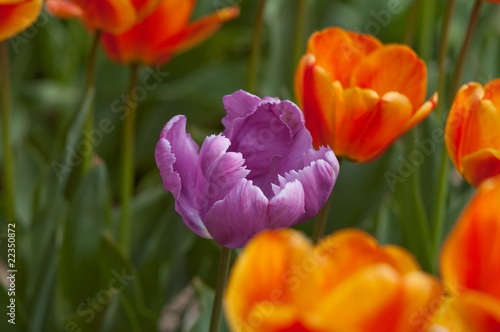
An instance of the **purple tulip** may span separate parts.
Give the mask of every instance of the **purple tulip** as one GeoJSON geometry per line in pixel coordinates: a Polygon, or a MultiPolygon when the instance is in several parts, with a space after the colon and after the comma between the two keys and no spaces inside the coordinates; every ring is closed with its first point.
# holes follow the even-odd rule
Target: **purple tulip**
{"type": "Polygon", "coordinates": [[[241,90],[222,98],[228,115],[221,120],[225,128],[224,133],[207,137],[200,148],[186,132],[186,118],[181,115],[174,116],[162,130],[155,152],[156,161],[162,177],[164,188],[174,195],[176,211],[182,216],[185,223],[191,230],[200,236],[213,239],[224,247],[237,248],[244,246],[247,240],[263,229],[286,228],[314,217],[327,201],[339,173],[339,164],[332,150],[321,146],[318,152],[313,148],[311,135],[304,125],[304,118],[300,109],[291,102],[268,97],[262,99],[241,90]]]}

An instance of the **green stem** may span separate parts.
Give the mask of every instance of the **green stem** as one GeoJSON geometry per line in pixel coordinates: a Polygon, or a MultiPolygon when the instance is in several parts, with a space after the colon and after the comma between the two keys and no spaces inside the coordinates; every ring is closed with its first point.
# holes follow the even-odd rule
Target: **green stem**
{"type": "Polygon", "coordinates": [[[426,62],[430,60],[432,56],[433,48],[434,50],[433,43],[434,21],[436,1],[432,0],[422,0],[422,15],[427,18],[425,24],[420,25],[419,47],[418,48],[419,52],[419,56],[426,62]]]}
{"type": "Polygon", "coordinates": [[[297,16],[295,28],[294,54],[294,61],[293,66],[296,67],[300,60],[300,59],[304,52],[304,42],[306,29],[307,17],[307,0],[298,0],[297,11],[297,16]]]}
{"type": "Polygon", "coordinates": [[[434,212],[433,246],[433,256],[434,260],[433,264],[433,268],[436,269],[437,265],[438,258],[438,254],[441,246],[441,242],[443,237],[443,233],[445,221],[445,211],[446,201],[448,193],[448,173],[449,171],[447,147],[443,144],[441,148],[441,153],[439,175],[439,179],[437,193],[436,204],[434,212]]]}
{"type": "MultiPolygon", "coordinates": [[[[96,62],[98,45],[100,40],[101,33],[100,30],[97,30],[94,35],[93,41],[88,60],[87,67],[85,90],[84,95],[88,95],[90,90],[94,90],[95,72],[96,62]]],[[[84,146],[88,146],[89,151],[83,155],[82,172],[84,175],[90,168],[92,163],[93,151],[93,145],[91,139],[90,140],[91,135],[83,135],[82,139],[84,146]]],[[[86,119],[84,130],[86,133],[90,133],[93,129],[94,113],[92,105],[88,111],[86,119]]]]}
{"type": "Polygon", "coordinates": [[[229,268],[230,265],[231,249],[226,247],[222,247],[219,265],[218,271],[218,275],[216,285],[215,295],[213,303],[211,321],[210,325],[209,332],[219,332],[220,321],[222,308],[222,303],[224,292],[226,286],[229,268]]]}
{"type": "Polygon", "coordinates": [[[263,25],[263,16],[266,0],[259,0],[257,11],[255,19],[251,50],[249,63],[247,77],[247,91],[251,93],[256,93],[256,86],[257,78],[259,70],[259,63],[261,55],[261,44],[263,25]]]}
{"type": "Polygon", "coordinates": [[[464,40],[456,66],[452,84],[452,88],[451,93],[455,94],[458,90],[460,84],[461,78],[465,64],[468,51],[472,38],[474,32],[476,27],[480,11],[482,0],[476,0],[470,17],[465,39],[464,40]]]}
{"type": "MultiPolygon", "coordinates": [[[[455,0],[448,0],[443,21],[442,32],[441,36],[439,53],[438,60],[438,93],[439,99],[438,106],[436,110],[436,116],[440,117],[444,115],[444,107],[441,105],[445,105],[447,99],[445,95],[446,83],[446,66],[445,62],[448,50],[448,41],[451,18],[455,4],[455,0]]],[[[440,123],[444,122],[440,119],[440,123]]]]}
{"type": "Polygon", "coordinates": [[[134,183],[134,138],[137,104],[136,100],[132,97],[134,88],[137,86],[138,68],[137,64],[130,65],[130,78],[127,93],[126,110],[126,114],[124,126],[122,133],[122,140],[121,145],[122,149],[121,154],[122,175],[121,182],[121,197],[122,219],[120,225],[120,241],[126,253],[130,250],[131,218],[131,200],[134,183]]]}
{"type": "MultiPolygon", "coordinates": [[[[412,176],[412,193],[416,215],[417,226],[416,228],[421,248],[423,247],[422,257],[426,260],[422,262],[423,267],[428,271],[430,271],[432,262],[432,251],[430,245],[429,225],[423,202],[422,195],[420,177],[420,167],[416,166],[412,176]]],[[[412,151],[418,151],[418,147],[416,144],[419,138],[418,132],[418,128],[414,128],[411,132],[412,143],[408,145],[412,148],[412,151]]]]}
{"type": "Polygon", "coordinates": [[[413,1],[410,8],[409,7],[409,12],[408,17],[406,22],[405,31],[403,39],[403,43],[407,45],[411,45],[413,43],[413,39],[415,34],[415,29],[420,6],[422,0],[413,0],[413,1]]]}
{"type": "Polygon", "coordinates": [[[9,53],[7,40],[0,42],[0,72],[2,76],[1,83],[1,95],[2,101],[1,105],[2,111],[2,136],[4,156],[4,166],[5,204],[7,221],[11,223],[15,222],[14,180],[14,161],[10,139],[10,84],[9,61],[9,53]]]}

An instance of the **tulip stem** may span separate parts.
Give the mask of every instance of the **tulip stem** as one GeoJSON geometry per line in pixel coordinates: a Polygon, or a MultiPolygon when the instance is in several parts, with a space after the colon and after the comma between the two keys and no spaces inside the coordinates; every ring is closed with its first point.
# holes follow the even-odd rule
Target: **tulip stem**
{"type": "Polygon", "coordinates": [[[480,11],[482,0],[476,0],[470,16],[469,22],[466,34],[457,62],[453,79],[451,92],[454,94],[458,91],[460,84],[461,78],[465,64],[468,51],[472,38],[474,32],[476,27],[480,11]]]}
{"type": "Polygon", "coordinates": [[[9,52],[7,39],[0,43],[0,63],[1,85],[1,91],[2,125],[2,135],[4,158],[4,186],[5,190],[4,194],[5,198],[4,200],[5,204],[7,222],[11,223],[15,222],[15,210],[14,187],[14,168],[13,166],[14,160],[11,147],[10,136],[10,85],[9,62],[9,52]]]}
{"type": "Polygon", "coordinates": [[[121,154],[121,164],[122,168],[121,181],[121,201],[122,215],[120,226],[120,242],[126,253],[130,250],[131,218],[131,199],[134,183],[134,137],[137,106],[137,101],[132,97],[133,91],[137,85],[138,73],[139,66],[133,63],[130,67],[130,78],[127,92],[126,113],[124,127],[122,131],[121,154]]]}
{"type": "Polygon", "coordinates": [[[231,249],[226,247],[222,247],[220,259],[219,263],[218,274],[215,293],[212,310],[211,320],[210,325],[209,332],[219,332],[220,321],[222,308],[222,302],[224,291],[226,286],[230,263],[231,253],[231,249]]]}
{"type": "Polygon", "coordinates": [[[304,46],[304,42],[306,29],[307,17],[307,0],[298,0],[297,11],[297,16],[295,29],[294,56],[294,61],[293,66],[296,67],[299,62],[301,57],[304,52],[303,48],[304,46]]]}
{"type": "Polygon", "coordinates": [[[259,65],[261,54],[261,44],[263,25],[263,16],[266,0],[259,0],[254,26],[251,49],[250,57],[247,76],[247,91],[251,93],[256,93],[256,85],[259,69],[259,65]]]}
{"type": "Polygon", "coordinates": [[[443,236],[444,223],[445,219],[445,208],[448,191],[448,174],[449,170],[448,159],[448,155],[447,150],[445,144],[443,144],[441,153],[438,188],[437,193],[436,206],[434,212],[433,246],[433,268],[436,269],[437,265],[438,257],[438,253],[440,249],[443,236]]]}
{"type": "Polygon", "coordinates": [[[403,43],[407,45],[411,45],[413,43],[414,33],[418,15],[422,0],[413,0],[411,6],[408,11],[409,11],[408,16],[406,23],[404,35],[403,39],[403,43]]]}
{"type": "MultiPolygon", "coordinates": [[[[93,129],[94,114],[92,105],[88,111],[87,116],[85,121],[85,125],[84,130],[87,134],[82,136],[82,143],[88,150],[83,156],[82,173],[85,174],[90,168],[92,163],[93,151],[93,145],[90,134],[93,129]]],[[[87,67],[87,72],[85,90],[84,96],[88,96],[90,91],[94,89],[95,73],[96,62],[98,45],[100,40],[101,33],[100,30],[97,30],[94,35],[93,41],[88,60],[87,67]]]]}
{"type": "MultiPolygon", "coordinates": [[[[439,117],[444,115],[444,109],[443,105],[446,105],[447,96],[445,96],[446,82],[446,73],[445,62],[448,49],[448,45],[449,29],[452,15],[455,3],[455,0],[448,0],[442,27],[442,32],[441,36],[439,53],[438,58],[438,93],[439,99],[438,104],[437,111],[436,115],[439,117]]],[[[440,124],[445,120],[440,120],[440,124]]]]}

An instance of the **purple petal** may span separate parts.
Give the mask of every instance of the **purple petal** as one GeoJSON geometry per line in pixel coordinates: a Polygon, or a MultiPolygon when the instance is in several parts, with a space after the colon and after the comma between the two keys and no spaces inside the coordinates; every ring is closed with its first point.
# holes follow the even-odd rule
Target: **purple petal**
{"type": "Polygon", "coordinates": [[[233,135],[234,131],[234,121],[238,122],[242,120],[249,115],[254,113],[258,106],[263,102],[274,100],[274,98],[266,97],[262,99],[257,96],[251,94],[242,90],[239,90],[230,95],[223,96],[223,104],[227,114],[222,120],[222,124],[224,125],[225,129],[223,135],[231,139],[233,135]]]}
{"type": "Polygon", "coordinates": [[[176,210],[183,218],[185,224],[194,232],[200,236],[205,237],[210,237],[205,228],[200,217],[199,212],[194,204],[194,194],[196,170],[198,161],[198,146],[185,131],[186,120],[185,117],[179,115],[172,118],[165,126],[161,133],[159,141],[156,146],[155,155],[156,162],[161,174],[164,186],[166,190],[172,192],[175,199],[175,204],[176,210]]]}
{"type": "Polygon", "coordinates": [[[231,143],[226,137],[220,135],[216,136],[212,135],[205,140],[201,148],[200,152],[196,186],[195,201],[203,219],[208,210],[212,207],[214,203],[224,198],[235,185],[249,173],[245,168],[243,159],[241,153],[230,152],[226,152],[231,143]]]}
{"type": "Polygon", "coordinates": [[[280,176],[280,186],[283,187],[288,182],[299,180],[302,184],[305,194],[305,213],[299,221],[304,221],[313,217],[320,211],[326,202],[330,195],[338,175],[338,162],[335,163],[336,159],[332,151],[329,149],[311,152],[311,156],[317,155],[319,156],[323,155],[324,159],[319,159],[310,163],[310,165],[298,171],[291,171],[290,173],[286,173],[284,178],[280,176]]]}
{"type": "Polygon", "coordinates": [[[244,246],[248,239],[264,228],[267,217],[268,206],[269,202],[260,189],[252,184],[252,182],[242,178],[222,201],[217,201],[208,212],[205,218],[205,225],[208,231],[215,241],[221,245],[231,248],[239,248],[244,246]]]}
{"type": "Polygon", "coordinates": [[[276,195],[269,201],[268,217],[269,223],[268,228],[286,228],[296,224],[305,212],[305,202],[304,197],[305,195],[304,190],[300,181],[296,180],[295,181],[286,183],[282,189],[279,187],[273,185],[276,195]]]}

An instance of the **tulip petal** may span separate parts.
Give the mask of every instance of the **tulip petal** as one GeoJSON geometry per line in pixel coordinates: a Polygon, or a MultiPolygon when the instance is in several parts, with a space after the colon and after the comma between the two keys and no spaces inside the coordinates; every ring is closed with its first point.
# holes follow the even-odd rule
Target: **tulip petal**
{"type": "Polygon", "coordinates": [[[498,299],[483,293],[472,291],[466,291],[466,292],[458,296],[452,304],[453,310],[455,310],[467,326],[467,331],[495,332],[500,330],[500,300],[498,299]]]}
{"type": "Polygon", "coordinates": [[[313,162],[309,165],[298,171],[293,170],[288,173],[286,173],[284,178],[279,175],[279,182],[281,187],[283,188],[287,182],[292,182],[298,179],[302,184],[305,195],[305,214],[296,222],[298,223],[312,218],[319,212],[329,198],[337,177],[331,165],[326,160],[318,160],[313,162]]]}
{"type": "Polygon", "coordinates": [[[468,182],[477,187],[485,180],[500,174],[500,150],[488,149],[482,149],[463,158],[462,163],[464,176],[468,182]]]}
{"type": "Polygon", "coordinates": [[[487,83],[484,87],[485,93],[483,98],[491,101],[494,106],[499,113],[500,111],[500,79],[496,79],[487,83]]]}
{"type": "Polygon", "coordinates": [[[312,245],[300,232],[290,229],[278,231],[264,231],[255,236],[238,257],[231,271],[225,296],[225,311],[227,320],[232,331],[277,331],[294,324],[299,318],[304,309],[311,305],[310,301],[306,302],[294,302],[295,295],[305,283],[293,271],[301,266],[312,250],[312,245]]]}
{"type": "Polygon", "coordinates": [[[198,163],[198,146],[186,132],[185,128],[186,122],[186,117],[178,115],[172,118],[165,126],[160,135],[160,139],[156,147],[155,154],[156,163],[160,171],[165,189],[173,194],[175,201],[176,210],[183,218],[185,224],[194,232],[200,236],[205,237],[210,237],[203,224],[198,210],[195,204],[195,199],[196,195],[195,188],[196,167],[198,163]]]}
{"type": "Polygon", "coordinates": [[[239,16],[240,11],[238,6],[231,6],[233,7],[224,8],[212,14],[206,16],[194,22],[178,33],[164,40],[162,44],[158,46],[157,54],[164,54],[168,55],[173,54],[177,54],[188,50],[204,41],[212,35],[226,22],[234,19],[239,16]]]}
{"type": "Polygon", "coordinates": [[[224,246],[231,248],[240,248],[247,242],[249,238],[264,228],[267,217],[267,213],[269,201],[259,188],[253,185],[252,182],[242,178],[238,183],[228,194],[224,199],[215,203],[206,215],[204,223],[208,231],[215,241],[224,246]]]}
{"type": "Polygon", "coordinates": [[[270,200],[268,214],[269,222],[268,227],[271,229],[292,227],[296,222],[305,212],[304,205],[305,207],[304,196],[305,196],[303,187],[300,181],[296,180],[295,181],[286,183],[282,189],[275,193],[276,195],[270,200]]]}
{"type": "Polygon", "coordinates": [[[122,32],[129,28],[135,23],[136,15],[134,7],[130,1],[122,0],[71,0],[81,8],[84,14],[83,20],[86,26],[92,30],[97,29],[110,33],[117,34],[122,32]]]}
{"type": "Polygon", "coordinates": [[[19,33],[31,25],[35,22],[42,8],[42,0],[29,0],[27,1],[10,3],[0,5],[0,41],[5,40],[19,33]]]}
{"type": "Polygon", "coordinates": [[[464,138],[466,134],[469,120],[476,114],[480,104],[480,101],[484,94],[484,90],[480,84],[472,82],[461,87],[457,93],[448,116],[445,131],[445,141],[449,156],[458,171],[461,173],[464,172],[462,166],[464,138]]]}
{"type": "Polygon", "coordinates": [[[196,183],[195,202],[198,209],[203,219],[209,208],[213,206],[215,202],[222,200],[239,181],[244,178],[250,172],[243,167],[244,161],[241,153],[226,152],[231,143],[225,136],[212,136],[206,138],[200,150],[199,159],[198,171],[196,183]]]}
{"type": "Polygon", "coordinates": [[[398,136],[403,134],[422,121],[426,118],[435,107],[438,101],[438,96],[436,91],[429,100],[424,103],[413,115],[410,119],[404,126],[400,132],[398,136]]]}
{"type": "Polygon", "coordinates": [[[466,131],[463,138],[465,142],[462,146],[462,156],[465,157],[472,153],[482,149],[488,148],[500,151],[500,115],[499,110],[496,109],[490,100],[482,100],[480,103],[476,113],[472,114],[468,121],[466,131]]]}
{"type": "Polygon", "coordinates": [[[370,161],[378,157],[395,140],[399,138],[398,131],[393,128],[403,128],[410,118],[412,113],[412,105],[407,97],[397,92],[389,92],[384,95],[377,106],[366,110],[366,117],[364,121],[357,126],[356,138],[351,146],[354,151],[356,151],[357,161],[362,162],[370,161]]]}
{"type": "Polygon", "coordinates": [[[324,69],[329,74],[331,81],[339,81],[344,88],[351,87],[349,80],[352,73],[352,68],[355,68],[362,59],[382,46],[381,42],[377,39],[371,36],[345,31],[340,28],[328,28],[322,31],[314,33],[309,39],[307,53],[312,54],[316,57],[316,65],[324,69]]]}
{"type": "Polygon", "coordinates": [[[410,101],[415,111],[421,106],[425,99],[427,82],[427,76],[425,63],[407,46],[394,44],[381,47],[362,59],[359,64],[354,70],[351,77],[350,86],[356,86],[361,88],[372,89],[382,96],[389,92],[394,91],[398,92],[406,96],[410,101]]]}
{"type": "Polygon", "coordinates": [[[333,290],[318,300],[315,310],[308,318],[317,329],[331,330],[332,323],[345,330],[350,331],[394,331],[395,322],[394,318],[398,317],[398,313],[401,309],[399,301],[401,290],[401,280],[397,273],[390,266],[383,264],[375,264],[361,270],[347,278],[333,290]],[[337,317],[343,317],[332,322],[332,312],[337,317]]]}
{"type": "Polygon", "coordinates": [[[223,135],[231,139],[232,139],[235,134],[243,125],[244,119],[248,116],[254,113],[259,105],[266,102],[277,101],[276,99],[267,97],[262,99],[243,90],[239,90],[231,94],[223,97],[223,102],[227,115],[221,120],[225,128],[223,135]],[[236,130],[233,128],[236,126],[236,130]]]}
{"type": "Polygon", "coordinates": [[[496,240],[500,238],[499,206],[500,198],[500,177],[498,176],[492,179],[485,181],[479,186],[478,191],[456,223],[455,227],[450,233],[442,248],[440,264],[442,278],[447,281],[454,292],[459,292],[466,289],[484,292],[500,299],[500,284],[497,279],[500,274],[500,241],[496,240]]]}
{"type": "Polygon", "coordinates": [[[366,137],[363,131],[358,128],[367,128],[366,123],[375,115],[380,99],[376,92],[372,90],[356,88],[343,89],[342,95],[344,106],[344,113],[341,118],[337,116],[335,136],[335,153],[340,156],[345,156],[354,161],[363,161],[367,157],[359,153],[352,147],[370,143],[373,138],[372,136],[366,137]]]}
{"type": "Polygon", "coordinates": [[[306,54],[301,60],[295,75],[295,82],[296,94],[304,114],[306,125],[312,136],[314,146],[318,147],[326,142],[331,142],[333,148],[335,143],[331,141],[330,137],[334,137],[336,102],[334,91],[331,80],[327,72],[323,69],[315,65],[315,57],[311,54],[306,54]]]}
{"type": "Polygon", "coordinates": [[[45,5],[48,11],[52,14],[60,18],[82,18],[83,14],[82,8],[76,5],[72,2],[65,0],[47,0],[45,5]]]}

